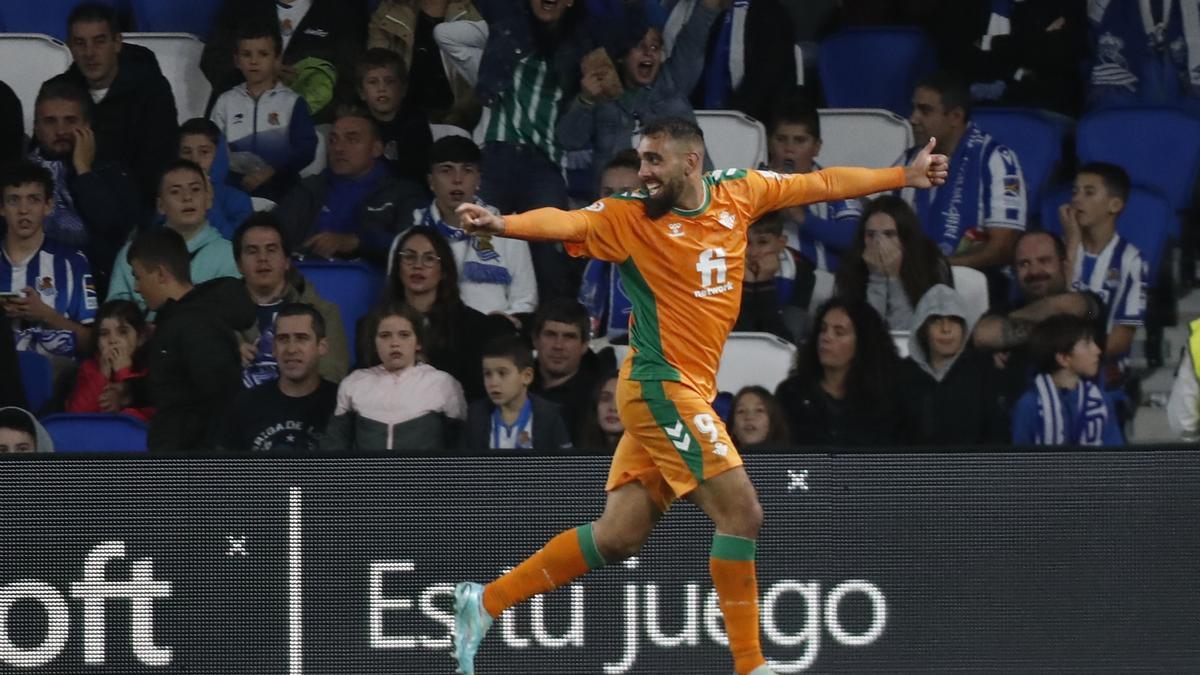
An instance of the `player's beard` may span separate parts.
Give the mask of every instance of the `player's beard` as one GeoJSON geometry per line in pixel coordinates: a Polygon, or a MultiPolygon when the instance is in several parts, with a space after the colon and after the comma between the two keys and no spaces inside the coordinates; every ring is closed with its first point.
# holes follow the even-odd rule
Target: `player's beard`
{"type": "Polygon", "coordinates": [[[648,197],[643,201],[646,215],[653,221],[665,215],[675,206],[682,189],[682,180],[675,179],[668,182],[662,183],[662,189],[658,197],[648,197]]]}

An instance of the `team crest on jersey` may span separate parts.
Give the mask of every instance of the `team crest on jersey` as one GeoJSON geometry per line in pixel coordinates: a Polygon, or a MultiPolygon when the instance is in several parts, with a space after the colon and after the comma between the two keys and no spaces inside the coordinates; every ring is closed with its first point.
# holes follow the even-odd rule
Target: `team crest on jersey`
{"type": "Polygon", "coordinates": [[[683,224],[675,222],[677,223],[671,223],[668,225],[669,231],[669,236],[674,237],[678,237],[683,236],[682,225],[683,224]]]}
{"type": "Polygon", "coordinates": [[[273,126],[277,126],[280,124],[280,120],[278,112],[271,112],[268,116],[268,123],[273,126]]]}
{"type": "Polygon", "coordinates": [[[727,229],[733,229],[736,224],[736,217],[728,211],[722,210],[717,217],[719,223],[727,229]]]}
{"type": "Polygon", "coordinates": [[[597,201],[592,204],[584,208],[584,210],[595,212],[601,212],[605,209],[605,205],[603,201],[597,201]]]}
{"type": "Polygon", "coordinates": [[[53,278],[49,276],[43,276],[37,280],[37,290],[40,295],[50,298],[55,296],[57,292],[55,286],[53,278]]]}

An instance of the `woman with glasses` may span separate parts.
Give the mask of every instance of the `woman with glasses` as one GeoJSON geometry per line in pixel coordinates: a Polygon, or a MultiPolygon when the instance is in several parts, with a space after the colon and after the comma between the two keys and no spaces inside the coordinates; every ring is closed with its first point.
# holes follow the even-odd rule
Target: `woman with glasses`
{"type": "MultiPolygon", "coordinates": [[[[516,333],[514,325],[503,316],[483,314],[465,305],[461,299],[455,261],[448,243],[435,229],[425,226],[414,226],[401,235],[388,262],[387,280],[384,291],[383,303],[404,303],[416,309],[424,318],[423,358],[425,362],[452,375],[462,384],[467,400],[471,401],[485,396],[482,376],[481,355],[484,343],[495,336],[516,333]]],[[[370,351],[360,341],[359,356],[370,351]]]]}

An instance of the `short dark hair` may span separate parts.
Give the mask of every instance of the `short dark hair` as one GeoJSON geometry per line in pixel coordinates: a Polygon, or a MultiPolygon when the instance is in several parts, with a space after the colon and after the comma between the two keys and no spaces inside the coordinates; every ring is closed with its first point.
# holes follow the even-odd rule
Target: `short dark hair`
{"type": "Polygon", "coordinates": [[[768,135],[774,134],[781,124],[792,124],[803,125],[811,136],[817,139],[821,138],[820,118],[817,108],[796,95],[782,97],[772,109],[769,117],[767,131],[768,135]]]}
{"type": "Polygon", "coordinates": [[[274,320],[274,325],[277,326],[280,319],[286,317],[291,317],[306,316],[310,317],[312,326],[314,333],[318,340],[325,338],[327,329],[325,320],[322,314],[311,304],[298,302],[284,304],[278,311],[274,320]]]}
{"type": "Polygon", "coordinates": [[[7,407],[0,409],[0,429],[11,429],[28,434],[33,439],[35,447],[38,440],[37,428],[34,425],[34,419],[32,414],[20,408],[14,407],[7,407]]]}
{"type": "Polygon", "coordinates": [[[52,196],[54,189],[54,180],[48,169],[32,161],[21,159],[8,164],[2,172],[3,182],[0,186],[0,195],[6,188],[17,187],[30,183],[35,183],[43,188],[44,197],[48,199],[52,196]]]}
{"type": "Polygon", "coordinates": [[[1056,357],[1060,354],[1069,354],[1080,340],[1095,339],[1095,328],[1092,322],[1087,319],[1067,314],[1061,314],[1049,317],[1034,326],[1030,339],[1029,348],[1035,369],[1040,373],[1053,373],[1061,369],[1056,357]]]}
{"type": "Polygon", "coordinates": [[[34,110],[36,120],[36,110],[44,101],[55,100],[63,100],[77,103],[80,107],[81,115],[84,120],[91,120],[93,102],[92,98],[84,88],[74,82],[63,79],[54,78],[43,83],[39,89],[35,102],[34,110]]]}
{"type": "Polygon", "coordinates": [[[160,175],[158,183],[158,191],[161,195],[163,182],[168,174],[177,171],[184,170],[192,172],[201,177],[207,185],[208,179],[207,175],[203,169],[195,162],[188,159],[178,158],[171,161],[163,170],[160,175]]]}
{"type": "Polygon", "coordinates": [[[481,352],[481,358],[506,358],[512,361],[519,371],[534,367],[534,361],[531,349],[522,338],[516,335],[503,335],[488,341],[484,346],[481,352]]]}
{"type": "Polygon", "coordinates": [[[642,136],[652,136],[665,135],[673,140],[697,143],[703,146],[704,142],[704,137],[702,129],[696,122],[678,117],[661,117],[652,120],[643,128],[642,136]]]}
{"type": "Polygon", "coordinates": [[[358,105],[343,104],[338,106],[335,112],[334,124],[344,118],[352,118],[364,120],[367,124],[371,133],[376,140],[383,141],[383,136],[379,124],[366,108],[358,105]]]}
{"type": "Polygon", "coordinates": [[[278,22],[273,20],[247,21],[239,25],[235,33],[234,50],[235,55],[242,41],[266,38],[270,39],[275,49],[275,54],[280,56],[283,52],[283,41],[278,22]]]}
{"type": "Polygon", "coordinates": [[[280,220],[273,212],[254,212],[249,216],[235,229],[231,241],[235,262],[240,258],[243,240],[249,229],[260,228],[272,230],[279,234],[285,256],[290,257],[291,253],[287,238],[280,220]]]}
{"type": "Polygon", "coordinates": [[[110,32],[115,35],[121,33],[117,11],[109,4],[98,2],[86,2],[75,6],[69,14],[67,21],[68,33],[75,24],[87,22],[103,22],[108,24],[110,32]]]}
{"type": "Polygon", "coordinates": [[[380,47],[373,47],[362,53],[355,63],[355,87],[362,87],[364,79],[369,71],[378,68],[387,68],[391,70],[403,87],[407,87],[409,83],[409,74],[402,58],[394,51],[380,47]]]}
{"type": "Polygon", "coordinates": [[[1090,174],[1100,177],[1110,195],[1120,198],[1123,202],[1127,202],[1131,188],[1131,183],[1128,173],[1121,167],[1115,164],[1104,162],[1089,162],[1078,168],[1077,175],[1090,174]]]}
{"type": "Polygon", "coordinates": [[[571,324],[579,329],[582,341],[587,342],[590,338],[590,317],[586,308],[576,300],[568,298],[555,298],[541,304],[535,312],[532,325],[532,335],[536,337],[542,332],[546,322],[551,321],[561,323],[571,324]]]}
{"type": "Polygon", "coordinates": [[[947,114],[956,108],[962,108],[965,120],[970,118],[970,91],[968,86],[961,76],[950,71],[937,71],[919,79],[915,88],[924,88],[937,92],[941,99],[943,109],[947,114]]]}
{"type": "Polygon", "coordinates": [[[641,170],[640,159],[636,149],[632,148],[626,148],[617,152],[607,163],[602,170],[607,171],[613,169],[629,169],[636,172],[641,170]]]}
{"type": "Polygon", "coordinates": [[[1031,230],[1024,230],[1019,234],[1013,245],[1013,253],[1015,258],[1015,253],[1024,239],[1035,236],[1044,236],[1051,239],[1057,255],[1060,260],[1067,260],[1067,250],[1064,240],[1059,236],[1051,232],[1044,230],[1031,230]]]}
{"type": "Polygon", "coordinates": [[[428,165],[431,171],[435,165],[445,162],[454,162],[478,165],[481,161],[481,152],[479,147],[473,140],[457,135],[449,135],[439,139],[431,144],[427,153],[428,165]]]}
{"type": "Polygon", "coordinates": [[[131,265],[137,260],[145,268],[163,267],[176,281],[191,284],[190,263],[190,255],[187,249],[186,243],[181,234],[167,227],[151,227],[141,232],[133,241],[127,253],[127,262],[131,265]]]}
{"type": "Polygon", "coordinates": [[[748,234],[766,234],[780,236],[783,234],[785,217],[782,212],[776,211],[765,214],[748,226],[748,234]]]}
{"type": "MultiPolygon", "coordinates": [[[[102,322],[107,319],[113,319],[120,323],[129,324],[139,336],[144,334],[147,327],[145,313],[134,301],[123,299],[115,299],[103,303],[97,311],[94,322],[95,328],[92,341],[94,353],[99,353],[100,327],[102,322]]],[[[139,348],[131,356],[134,368],[139,369],[143,368],[147,354],[143,344],[143,348],[139,348]]]]}
{"type": "Polygon", "coordinates": [[[196,135],[200,135],[204,136],[215,145],[219,146],[221,139],[221,132],[218,126],[210,119],[200,117],[189,119],[180,126],[178,135],[181,142],[184,136],[196,135]]]}

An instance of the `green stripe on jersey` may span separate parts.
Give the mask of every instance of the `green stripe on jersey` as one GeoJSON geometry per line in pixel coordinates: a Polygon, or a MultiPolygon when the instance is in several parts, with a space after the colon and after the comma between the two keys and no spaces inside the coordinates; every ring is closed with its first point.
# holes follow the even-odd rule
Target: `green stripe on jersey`
{"type": "Polygon", "coordinates": [[[561,164],[563,152],[556,140],[555,130],[562,93],[557,76],[544,59],[531,56],[527,56],[519,62],[514,70],[512,87],[490,106],[490,116],[485,133],[485,142],[504,142],[529,145],[539,148],[556,164],[561,164]]]}
{"type": "Polygon", "coordinates": [[[666,438],[674,447],[698,482],[704,482],[703,465],[704,453],[700,443],[692,434],[690,429],[682,419],[676,406],[666,395],[661,381],[642,381],[642,395],[656,423],[663,431],[666,438]]]}
{"type": "Polygon", "coordinates": [[[624,289],[631,302],[634,319],[631,325],[630,336],[630,343],[635,349],[631,374],[631,379],[642,381],[653,380],[681,381],[680,373],[665,360],[655,297],[653,293],[631,257],[625,260],[618,268],[624,289]]]}
{"type": "Polygon", "coordinates": [[[730,535],[715,533],[713,539],[710,556],[717,559],[736,561],[754,561],[756,553],[756,540],[730,535]]]}

